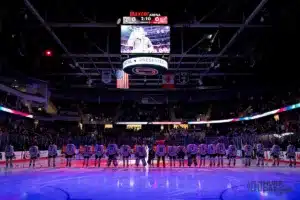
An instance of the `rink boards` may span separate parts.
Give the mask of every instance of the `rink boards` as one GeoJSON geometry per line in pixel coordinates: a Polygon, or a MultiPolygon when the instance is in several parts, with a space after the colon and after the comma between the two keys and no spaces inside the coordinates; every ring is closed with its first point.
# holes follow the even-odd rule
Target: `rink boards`
{"type": "MultiPolygon", "coordinates": [[[[16,158],[13,160],[20,162],[25,161],[29,159],[29,152],[27,151],[16,151],[15,154],[16,158]]],[[[286,152],[285,151],[281,151],[280,158],[282,162],[287,162],[290,160],[285,156],[286,152]]],[[[40,151],[40,158],[43,159],[47,158],[48,156],[48,151],[40,151]]],[[[265,151],[265,160],[269,160],[272,159],[271,154],[270,156],[270,151],[265,151]]],[[[2,159],[0,159],[0,164],[4,163],[5,161],[5,154],[4,152],[0,152],[2,153],[2,159]]],[[[296,160],[300,165],[300,152],[296,152],[296,160]]],[[[242,153],[239,149],[237,152],[237,156],[240,157],[242,156],[242,153]]],[[[61,150],[58,150],[58,157],[62,156],[61,150]]],[[[76,155],[76,159],[80,159],[83,157],[80,155],[76,155]]],[[[131,159],[135,159],[133,154],[131,159]]],[[[92,157],[93,159],[93,156],[92,157]]]]}

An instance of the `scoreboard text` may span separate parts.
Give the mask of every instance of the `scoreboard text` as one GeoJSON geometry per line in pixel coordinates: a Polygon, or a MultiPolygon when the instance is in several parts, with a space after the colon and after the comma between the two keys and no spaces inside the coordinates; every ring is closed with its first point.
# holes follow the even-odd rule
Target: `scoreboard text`
{"type": "Polygon", "coordinates": [[[168,24],[168,17],[166,16],[143,16],[131,17],[125,16],[127,17],[123,17],[123,24],[127,25],[134,24],[151,24],[164,25],[168,24]]]}

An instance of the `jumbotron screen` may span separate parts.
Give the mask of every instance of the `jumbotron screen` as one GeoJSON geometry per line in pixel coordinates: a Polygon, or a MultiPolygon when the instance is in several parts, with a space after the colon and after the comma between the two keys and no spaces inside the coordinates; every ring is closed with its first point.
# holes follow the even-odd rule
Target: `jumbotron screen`
{"type": "Polygon", "coordinates": [[[121,54],[152,54],[150,53],[157,54],[170,54],[170,26],[164,25],[121,25],[121,54]]]}

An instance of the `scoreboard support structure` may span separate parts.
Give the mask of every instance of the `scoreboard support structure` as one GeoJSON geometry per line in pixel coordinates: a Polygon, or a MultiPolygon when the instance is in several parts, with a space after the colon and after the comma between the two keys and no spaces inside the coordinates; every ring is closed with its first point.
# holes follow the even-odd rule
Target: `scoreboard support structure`
{"type": "MultiPolygon", "coordinates": [[[[198,65],[203,65],[207,70],[212,64],[221,59],[236,59],[243,58],[243,55],[226,55],[225,52],[233,42],[244,29],[258,28],[270,28],[270,25],[254,25],[249,23],[263,7],[267,0],[262,0],[255,10],[249,15],[250,20],[246,20],[245,23],[234,24],[216,23],[204,23],[192,24],[194,23],[176,24],[170,25],[171,28],[175,29],[179,29],[182,34],[183,29],[194,29],[205,28],[214,29],[231,28],[238,31],[234,33],[234,34],[229,43],[225,45],[221,51],[217,53],[198,54],[192,53],[184,53],[184,42],[183,33],[181,36],[181,48],[178,48],[179,52],[169,54],[164,56],[167,57],[170,64],[169,69],[177,70],[181,71],[186,69],[187,70],[192,68],[203,72],[203,67],[199,67],[198,65]]],[[[111,53],[107,44],[106,47],[96,47],[102,53],[90,54],[92,53],[82,54],[74,54],[69,51],[53,30],[53,28],[104,28],[108,29],[119,28],[119,24],[107,23],[59,23],[45,22],[38,12],[31,4],[29,0],[24,0],[25,4],[55,40],[64,51],[63,57],[70,58],[74,64],[74,66],[80,69],[82,75],[90,79],[89,73],[92,72],[86,70],[88,65],[93,66],[97,73],[103,68],[111,67],[113,70],[115,64],[118,65],[124,55],[117,53],[111,53]]],[[[107,43],[113,40],[107,39],[107,43]]],[[[200,40],[199,40],[194,43],[198,44],[200,40]]]]}

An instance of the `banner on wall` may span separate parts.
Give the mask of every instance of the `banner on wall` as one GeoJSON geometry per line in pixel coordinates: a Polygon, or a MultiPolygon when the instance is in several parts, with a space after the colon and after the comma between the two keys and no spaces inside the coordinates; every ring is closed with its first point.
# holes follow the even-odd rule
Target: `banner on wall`
{"type": "Polygon", "coordinates": [[[111,70],[102,70],[102,82],[106,84],[111,83],[112,79],[112,74],[111,70]]]}
{"type": "Polygon", "coordinates": [[[180,85],[184,85],[188,83],[189,81],[189,73],[187,72],[179,72],[178,75],[178,82],[176,84],[180,85]]]}
{"type": "Polygon", "coordinates": [[[174,74],[164,74],[166,75],[162,75],[162,87],[168,89],[173,88],[175,87],[174,82],[174,74]]]}

